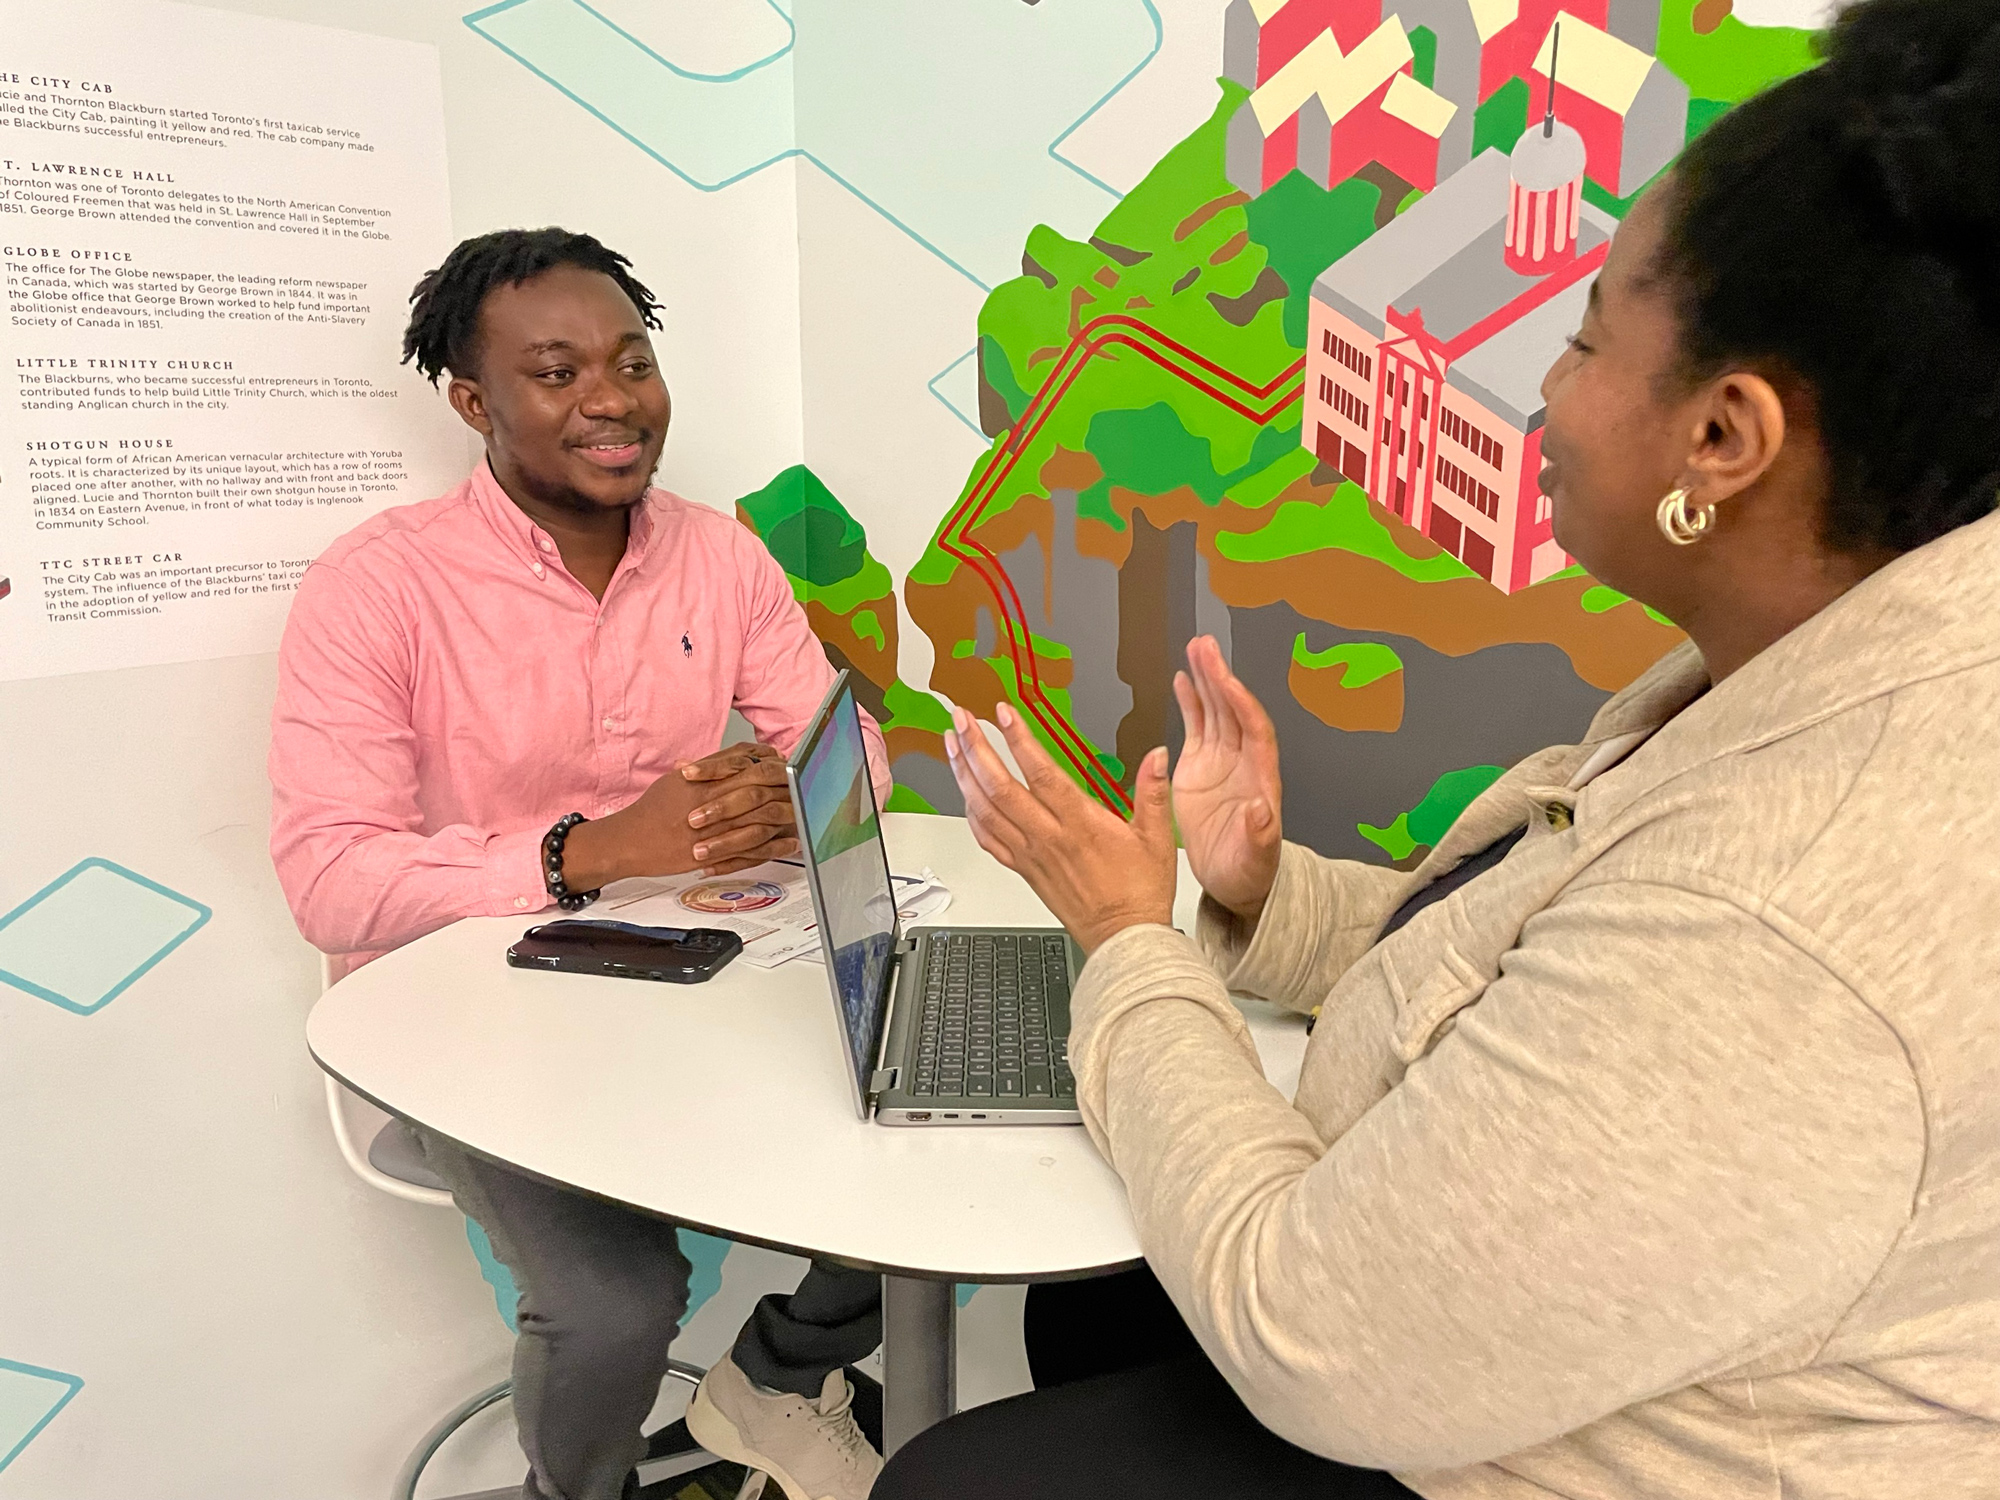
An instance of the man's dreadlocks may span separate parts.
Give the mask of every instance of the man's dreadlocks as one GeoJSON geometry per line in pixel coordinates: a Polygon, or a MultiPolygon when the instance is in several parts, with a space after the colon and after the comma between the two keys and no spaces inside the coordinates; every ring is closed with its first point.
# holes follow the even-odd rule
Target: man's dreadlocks
{"type": "Polygon", "coordinates": [[[573,265],[609,276],[632,302],[647,327],[659,329],[658,302],[649,289],[630,274],[631,261],[591,236],[550,227],[533,230],[501,230],[463,241],[451,251],[441,266],[423,276],[411,294],[412,314],[403,340],[403,362],[410,362],[435,385],[441,373],[469,374],[479,311],[487,295],[498,286],[519,284],[559,265],[573,265]]]}

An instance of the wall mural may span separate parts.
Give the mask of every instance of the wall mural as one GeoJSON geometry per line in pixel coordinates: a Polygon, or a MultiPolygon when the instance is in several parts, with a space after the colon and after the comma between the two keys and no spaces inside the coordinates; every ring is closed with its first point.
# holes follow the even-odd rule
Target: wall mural
{"type": "MultiPolygon", "coordinates": [[[[1275,717],[1285,752],[1287,834],[1329,854],[1409,865],[1504,766],[1544,744],[1580,735],[1597,706],[1681,638],[1669,621],[1583,575],[1555,542],[1539,486],[1540,380],[1574,326],[1618,220],[1683,145],[1732,104],[1811,62],[1808,31],[1753,25],[1710,0],[1230,0],[1215,38],[1215,111],[1079,242],[1039,225],[1025,237],[1018,276],[992,288],[977,322],[978,418],[991,441],[901,588],[910,619],[936,650],[930,687],[986,716],[1003,697],[1019,705],[1060,762],[1109,805],[1123,809],[1137,757],[1180,736],[1169,680],[1187,638],[1212,632],[1275,717]]],[[[896,616],[858,525],[808,470],[788,470],[738,509],[784,562],[834,658],[867,678],[891,735],[902,806],[959,807],[942,764],[937,700],[895,676],[896,616]]]]}

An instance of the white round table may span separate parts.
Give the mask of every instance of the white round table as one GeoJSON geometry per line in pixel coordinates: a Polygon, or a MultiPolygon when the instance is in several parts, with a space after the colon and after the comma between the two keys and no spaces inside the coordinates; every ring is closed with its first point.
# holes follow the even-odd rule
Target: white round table
{"type": "MultiPolygon", "coordinates": [[[[800,959],[767,971],[738,960],[704,985],[682,986],[514,969],[503,952],[529,923],[516,917],[466,919],[382,957],[334,985],[310,1013],[307,1040],[317,1064],[358,1094],[504,1165],[724,1236],[883,1272],[885,1443],[891,1449],[952,1411],[952,1283],[1053,1280],[1132,1266],[1142,1259],[1123,1187],[1080,1126],[886,1128],[856,1117],[824,966],[800,959]]],[[[935,921],[973,925],[1053,925],[1027,884],[979,850],[962,818],[892,813],[883,820],[893,869],[932,868],[954,893],[951,909],[935,921]]],[[[1289,1095],[1305,1048],[1303,1021],[1256,1002],[1243,1002],[1270,1078],[1289,1095]]],[[[1191,931],[1197,890],[1183,862],[1176,921],[1191,931]]]]}

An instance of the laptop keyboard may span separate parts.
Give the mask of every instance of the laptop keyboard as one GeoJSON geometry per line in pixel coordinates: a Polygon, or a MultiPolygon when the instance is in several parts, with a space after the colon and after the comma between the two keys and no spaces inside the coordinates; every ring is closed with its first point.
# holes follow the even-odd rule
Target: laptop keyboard
{"type": "Polygon", "coordinates": [[[1076,1091],[1067,1056],[1069,982],[1066,941],[1062,934],[957,934],[927,943],[915,1076],[909,1092],[916,1096],[1073,1101],[1076,1091]]]}

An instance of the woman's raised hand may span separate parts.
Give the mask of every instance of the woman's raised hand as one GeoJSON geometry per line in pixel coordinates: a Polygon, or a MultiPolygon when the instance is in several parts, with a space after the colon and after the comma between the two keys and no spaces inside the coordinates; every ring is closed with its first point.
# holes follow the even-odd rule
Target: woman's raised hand
{"type": "Polygon", "coordinates": [[[1077,786],[1053,761],[1020,714],[1003,702],[994,716],[1025,778],[1025,784],[1011,775],[972,716],[962,708],[953,710],[955,729],[944,736],[949,762],[965,799],[968,819],[978,844],[1008,868],[1019,873],[1087,953],[1126,927],[1143,923],[1171,925],[1177,872],[1164,747],[1149,752],[1138,767],[1130,823],[1077,786]]]}
{"type": "Polygon", "coordinates": [[[1198,637],[1188,647],[1189,670],[1175,675],[1174,688],[1186,728],[1185,744],[1172,777],[1173,806],[1192,872],[1209,895],[1249,923],[1258,920],[1277,874],[1281,837],[1281,788],[1276,734],[1268,713],[1230,669],[1213,637],[1198,637]]]}

